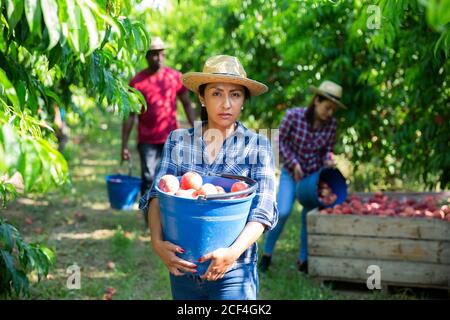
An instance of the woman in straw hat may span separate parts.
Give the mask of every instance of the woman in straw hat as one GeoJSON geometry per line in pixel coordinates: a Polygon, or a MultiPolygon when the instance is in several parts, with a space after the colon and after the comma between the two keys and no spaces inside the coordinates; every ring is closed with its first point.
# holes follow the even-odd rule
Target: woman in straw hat
{"type": "MultiPolygon", "coordinates": [[[[279,183],[279,192],[277,196],[277,203],[279,211],[279,221],[276,227],[266,234],[260,268],[262,272],[266,271],[271,263],[272,252],[287,220],[291,213],[295,198],[296,185],[303,177],[311,174],[324,166],[335,166],[333,158],[333,152],[336,136],[336,120],[333,115],[337,107],[345,108],[344,104],[340,101],[342,96],[342,87],[331,81],[325,81],[318,87],[310,86],[311,91],[315,94],[307,108],[294,108],[287,111],[279,127],[279,139],[280,157],[283,163],[279,183]]],[[[301,247],[297,262],[298,267],[300,271],[307,273],[307,248],[306,215],[302,214],[301,247]]]]}
{"type": "Polygon", "coordinates": [[[270,230],[275,226],[278,216],[275,201],[275,179],[272,149],[267,138],[248,129],[238,120],[246,100],[252,96],[257,96],[269,90],[264,84],[247,78],[246,73],[238,59],[231,56],[219,55],[208,58],[202,72],[189,72],[182,76],[183,84],[197,94],[207,115],[206,121],[196,123],[195,128],[174,130],[165,143],[161,164],[155,182],[164,175],[169,174],[180,176],[189,171],[194,171],[202,175],[213,173],[226,173],[249,177],[258,182],[258,187],[243,231],[230,247],[218,249],[201,257],[198,262],[210,262],[208,269],[203,275],[198,275],[196,271],[197,265],[178,257],[175,253],[183,253],[183,247],[163,240],[161,228],[159,205],[155,185],[142,197],[140,208],[148,211],[149,221],[152,238],[152,246],[169,270],[173,299],[256,299],[258,288],[257,263],[257,240],[265,230],[270,230]],[[183,155],[183,161],[178,163],[172,155],[180,151],[183,155]],[[255,155],[258,161],[252,161],[255,155]]]}

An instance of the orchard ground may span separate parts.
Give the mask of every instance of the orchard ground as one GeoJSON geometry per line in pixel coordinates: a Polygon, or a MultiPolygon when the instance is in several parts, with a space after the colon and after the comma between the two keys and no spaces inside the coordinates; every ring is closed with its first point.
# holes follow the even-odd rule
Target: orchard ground
{"type": "MultiPolygon", "coordinates": [[[[171,299],[168,272],[164,265],[151,249],[150,237],[145,230],[142,214],[138,210],[126,211],[119,211],[111,209],[108,201],[105,176],[118,172],[127,173],[126,166],[121,167],[119,159],[120,147],[120,124],[117,119],[106,122],[97,128],[91,128],[84,133],[72,134],[66,153],[71,168],[72,178],[72,186],[38,197],[21,197],[2,211],[7,219],[20,230],[27,241],[44,243],[56,252],[56,263],[47,278],[38,283],[32,275],[31,299],[104,299],[106,290],[116,289],[111,299],[171,299]],[[66,286],[69,275],[67,268],[76,263],[80,268],[81,280],[79,289],[70,289],[66,286]]],[[[277,245],[271,269],[265,274],[260,273],[260,290],[259,299],[397,299],[422,298],[423,296],[412,296],[405,293],[391,294],[377,291],[349,292],[336,291],[327,286],[315,283],[312,279],[297,271],[295,263],[299,244],[300,207],[296,206],[277,245]]],[[[138,155],[133,141],[133,175],[139,175],[138,155]]],[[[261,248],[262,238],[259,242],[261,248]]]]}

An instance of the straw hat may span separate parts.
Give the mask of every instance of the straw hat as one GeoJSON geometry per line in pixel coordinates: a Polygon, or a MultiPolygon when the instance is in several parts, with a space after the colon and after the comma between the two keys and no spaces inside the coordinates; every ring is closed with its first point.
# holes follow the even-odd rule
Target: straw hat
{"type": "Polygon", "coordinates": [[[347,107],[340,101],[342,97],[342,87],[339,85],[331,81],[326,80],[322,82],[318,88],[314,86],[310,86],[310,90],[317,94],[318,94],[334,102],[340,107],[347,109],[347,107]]]}
{"type": "Polygon", "coordinates": [[[268,91],[268,87],[260,82],[247,78],[247,75],[239,60],[235,57],[226,55],[217,55],[212,57],[211,57],[206,61],[202,72],[189,72],[183,75],[182,78],[183,84],[188,88],[198,94],[199,85],[210,83],[219,82],[238,84],[247,87],[253,97],[268,91]]]}
{"type": "Polygon", "coordinates": [[[150,51],[159,50],[163,50],[167,48],[167,47],[163,41],[160,37],[152,37],[150,45],[148,50],[150,51]]]}

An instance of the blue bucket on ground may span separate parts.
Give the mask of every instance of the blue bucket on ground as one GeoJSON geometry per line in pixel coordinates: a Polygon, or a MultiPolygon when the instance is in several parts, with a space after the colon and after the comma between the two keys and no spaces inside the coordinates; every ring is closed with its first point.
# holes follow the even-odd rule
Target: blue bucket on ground
{"type": "Polygon", "coordinates": [[[117,174],[113,175],[106,176],[108,195],[111,207],[115,209],[122,210],[131,210],[133,206],[137,199],[138,195],[140,191],[141,184],[141,180],[142,179],[128,175],[117,174]]]}
{"type": "Polygon", "coordinates": [[[217,249],[231,246],[245,226],[257,186],[256,182],[248,178],[228,175],[202,176],[204,183],[211,183],[224,188],[227,194],[208,196],[202,199],[191,199],[168,194],[162,191],[156,186],[159,196],[162,229],[164,239],[178,245],[186,251],[182,254],[177,253],[181,258],[197,265],[197,274],[202,275],[208,268],[210,261],[199,263],[198,258],[217,249]],[[230,193],[232,184],[239,180],[243,180],[250,184],[250,188],[244,191],[230,193]],[[247,197],[230,199],[231,197],[245,193],[252,192],[247,197]]]}
{"type": "Polygon", "coordinates": [[[345,178],[339,170],[335,168],[323,168],[304,178],[297,184],[296,195],[298,200],[304,208],[311,210],[317,207],[324,207],[322,208],[332,207],[345,201],[347,197],[347,186],[345,178]],[[318,190],[319,181],[323,181],[327,183],[337,197],[335,204],[327,205],[323,204],[319,199],[318,190]]]}

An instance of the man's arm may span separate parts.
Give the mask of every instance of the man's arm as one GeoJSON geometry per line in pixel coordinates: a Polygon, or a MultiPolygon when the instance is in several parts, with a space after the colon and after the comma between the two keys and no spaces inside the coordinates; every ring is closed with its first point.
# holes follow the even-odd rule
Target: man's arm
{"type": "Polygon", "coordinates": [[[135,120],[136,116],[135,113],[130,113],[129,117],[123,121],[122,130],[122,140],[121,159],[124,160],[129,160],[130,158],[130,153],[128,147],[128,139],[134,125],[135,120]]]}
{"type": "Polygon", "coordinates": [[[188,97],[187,92],[183,92],[178,94],[178,97],[182,103],[189,122],[191,126],[194,126],[195,117],[195,113],[193,109],[190,101],[188,97]]]}

